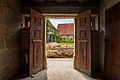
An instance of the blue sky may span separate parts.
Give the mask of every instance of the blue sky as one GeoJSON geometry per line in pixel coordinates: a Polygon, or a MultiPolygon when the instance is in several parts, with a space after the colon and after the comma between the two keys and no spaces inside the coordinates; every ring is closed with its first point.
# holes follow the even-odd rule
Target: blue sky
{"type": "Polygon", "coordinates": [[[60,19],[50,18],[49,19],[51,22],[55,27],[56,29],[58,25],[59,24],[70,23],[74,23],[74,19],[70,18],[72,19],[66,19],[68,18],[64,19],[60,19]]]}

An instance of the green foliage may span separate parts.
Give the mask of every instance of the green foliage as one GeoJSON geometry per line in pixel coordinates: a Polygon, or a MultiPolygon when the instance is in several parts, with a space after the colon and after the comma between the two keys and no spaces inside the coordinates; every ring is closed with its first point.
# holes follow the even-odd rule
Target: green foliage
{"type": "Polygon", "coordinates": [[[74,39],[71,39],[70,42],[73,43],[74,43],[74,39]]]}
{"type": "Polygon", "coordinates": [[[51,25],[49,24],[51,24],[49,20],[46,20],[46,34],[50,34],[48,35],[52,36],[53,40],[56,39],[58,40],[62,37],[58,34],[60,33],[55,32],[51,32],[51,25]]]}
{"type": "Polygon", "coordinates": [[[58,34],[57,34],[57,41],[58,43],[62,41],[62,35],[58,34]]]}
{"type": "Polygon", "coordinates": [[[74,39],[65,38],[65,39],[60,41],[59,43],[74,43],[74,39]]]}
{"type": "Polygon", "coordinates": [[[50,31],[50,27],[49,24],[50,24],[49,20],[46,20],[46,32],[48,33],[50,31]]]}
{"type": "Polygon", "coordinates": [[[60,43],[58,44],[67,45],[74,45],[74,43],[68,43],[62,42],[64,43],[60,43]]]}

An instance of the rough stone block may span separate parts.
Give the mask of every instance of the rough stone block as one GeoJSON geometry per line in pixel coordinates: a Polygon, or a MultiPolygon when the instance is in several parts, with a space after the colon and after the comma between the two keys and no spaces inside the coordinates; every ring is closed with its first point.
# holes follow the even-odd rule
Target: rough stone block
{"type": "Polygon", "coordinates": [[[0,23],[0,36],[5,36],[7,32],[6,31],[7,26],[6,28],[6,26],[0,23]]]}
{"type": "Polygon", "coordinates": [[[7,45],[6,44],[6,48],[13,48],[21,46],[20,45],[20,40],[13,38],[6,38],[5,41],[7,45]]]}
{"type": "Polygon", "coordinates": [[[0,37],[0,50],[5,48],[3,47],[5,46],[4,43],[4,38],[2,37],[0,37]]]}
{"type": "Polygon", "coordinates": [[[10,76],[14,76],[18,71],[20,66],[20,50],[18,49],[13,49],[9,50],[3,51],[0,53],[0,61],[1,59],[0,63],[1,67],[0,65],[0,78],[1,76],[3,80],[7,80],[8,79],[12,77],[10,76]]]}
{"type": "Polygon", "coordinates": [[[20,32],[19,32],[21,28],[21,11],[20,7],[21,5],[19,0],[0,0],[0,80],[7,80],[14,76],[18,71],[20,66],[20,32]]]}
{"type": "MultiPolygon", "coordinates": [[[[20,11],[20,6],[21,2],[18,0],[1,0],[1,2],[5,4],[9,7],[12,8],[14,12],[21,12],[20,11]]],[[[19,14],[20,14],[21,13],[19,13],[19,14]]]]}

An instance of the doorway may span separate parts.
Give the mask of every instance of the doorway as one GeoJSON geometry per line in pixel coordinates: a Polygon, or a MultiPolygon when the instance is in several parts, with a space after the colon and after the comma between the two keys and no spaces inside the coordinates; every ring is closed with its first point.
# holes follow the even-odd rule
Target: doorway
{"type": "MultiPolygon", "coordinates": [[[[99,36],[95,36],[96,38],[93,38],[92,33],[93,35],[93,33],[97,35],[98,33],[99,32],[94,30],[97,30],[98,28],[98,26],[96,26],[97,21],[96,15],[91,15],[91,10],[88,10],[81,13],[74,15],[72,15],[72,18],[75,20],[74,27],[75,29],[73,33],[75,32],[74,36],[75,36],[74,39],[74,43],[71,44],[75,44],[75,49],[72,50],[75,50],[75,54],[73,53],[72,56],[68,54],[66,56],[66,54],[58,56],[58,55],[56,56],[63,58],[70,57],[72,58],[74,54],[74,57],[72,61],[71,62],[71,66],[73,61],[73,67],[77,70],[84,73],[90,75],[91,77],[91,72],[94,70],[96,70],[96,66],[98,69],[98,63],[96,59],[98,59],[99,58],[94,59],[95,57],[90,55],[94,55],[94,54],[94,53],[98,53],[96,49],[95,48],[99,48],[95,46],[97,45],[92,45],[93,42],[91,41],[96,41],[97,37],[99,36]],[[92,29],[93,31],[91,31],[92,29]],[[95,51],[93,50],[95,49],[95,51]],[[92,17],[94,18],[91,18],[92,17]],[[97,65],[96,64],[97,62],[97,65]]],[[[46,22],[45,17],[49,17],[47,15],[40,13],[34,10],[31,10],[30,23],[30,45],[29,52],[30,50],[29,63],[29,71],[30,76],[31,76],[41,71],[42,70],[47,68],[47,57],[45,53],[45,49],[46,43],[44,42],[48,41],[49,43],[49,41],[53,42],[58,41],[59,43],[60,39],[57,39],[56,32],[55,34],[51,34],[49,38],[51,39],[46,40],[46,39],[51,32],[48,31],[48,34],[45,34],[45,33],[47,30],[47,28],[45,28],[46,22]]],[[[68,37],[72,43],[71,37],[72,39],[73,37],[69,36],[64,36],[61,40],[64,40],[58,44],[65,44],[62,42],[66,42],[64,38],[68,37]]],[[[71,17],[70,13],[69,16],[67,14],[67,18],[71,17]]],[[[59,45],[55,48],[58,49],[59,49],[60,46],[59,45]]],[[[66,15],[65,16],[65,17],[62,14],[62,18],[64,17],[65,19],[66,15]]],[[[55,57],[50,55],[49,57],[55,57]]],[[[97,40],[98,42],[94,43],[95,44],[99,42],[99,41],[97,40]]],[[[56,51],[55,53],[59,52],[60,51],[56,51]]],[[[48,49],[48,51],[52,51],[50,50],[48,49]]],[[[67,50],[67,47],[65,46],[63,47],[66,47],[67,50]]],[[[95,56],[97,55],[98,57],[98,54],[95,55],[95,56]]],[[[51,18],[50,16],[49,18],[51,18]]],[[[62,31],[64,31],[63,29],[62,31]]],[[[53,30],[52,32],[54,32],[53,30]]],[[[66,48],[62,48],[64,49],[66,48]]]]}
{"type": "MultiPolygon", "coordinates": [[[[75,49],[74,64],[74,68],[80,71],[89,75],[91,75],[91,66],[92,68],[91,64],[92,60],[91,62],[91,50],[92,52],[91,43],[91,26],[93,23],[91,25],[91,10],[87,10],[87,11],[81,13],[73,17],[75,17],[75,23],[76,21],[75,28],[76,26],[75,31],[75,49]]],[[[31,23],[30,32],[30,74],[34,74],[38,72],[44,68],[48,67],[47,66],[46,64],[47,64],[45,52],[45,36],[44,38],[45,34],[45,18],[44,20],[45,16],[44,15],[34,10],[31,10],[31,20],[30,25],[31,23]]],[[[54,35],[53,33],[51,36],[51,38],[53,34],[54,35]]],[[[54,41],[53,39],[50,40],[54,41]]],[[[62,31],[64,31],[63,29],[62,31]]]]}
{"type": "Polygon", "coordinates": [[[63,17],[46,17],[46,33],[45,37],[46,35],[46,40],[45,53],[47,57],[47,67],[48,69],[51,68],[55,69],[55,66],[57,70],[58,66],[60,68],[73,68],[73,61],[74,63],[73,59],[74,61],[73,57],[75,54],[75,42],[74,44],[75,40],[75,17],[67,17],[69,18],[63,17]],[[63,65],[65,66],[60,66],[63,65]],[[54,62],[54,66],[53,64],[54,62]]]}

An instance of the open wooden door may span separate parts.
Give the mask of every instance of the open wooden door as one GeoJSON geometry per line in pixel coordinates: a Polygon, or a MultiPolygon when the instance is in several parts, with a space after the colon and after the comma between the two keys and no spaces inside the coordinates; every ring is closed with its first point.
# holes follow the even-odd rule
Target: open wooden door
{"type": "Polygon", "coordinates": [[[75,33],[76,31],[75,36],[76,36],[75,43],[75,53],[74,64],[74,68],[80,71],[89,75],[91,75],[91,24],[90,26],[91,22],[91,10],[87,10],[87,11],[81,13],[77,15],[75,22],[76,22],[76,29],[75,33]]]}
{"type": "Polygon", "coordinates": [[[113,80],[120,80],[120,2],[118,3],[107,10],[106,9],[105,21],[105,25],[106,23],[105,28],[105,40],[104,38],[105,44],[105,60],[104,69],[105,75],[108,79],[113,80]]]}
{"type": "Polygon", "coordinates": [[[45,19],[44,21],[44,16],[40,13],[32,9],[31,8],[31,13],[30,20],[31,18],[30,22],[31,20],[30,25],[30,73],[29,71],[30,75],[30,76],[42,70],[44,66],[44,54],[45,56],[44,51],[45,50],[44,47],[45,47],[44,44],[45,40],[44,42],[44,33],[45,35],[44,31],[45,33],[44,28],[44,23],[45,19]]]}

